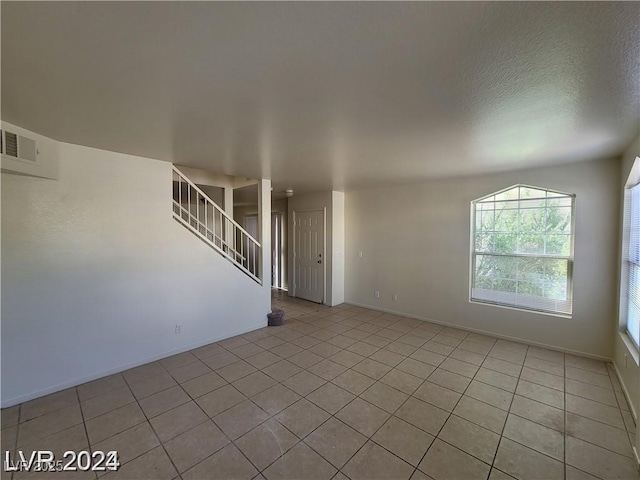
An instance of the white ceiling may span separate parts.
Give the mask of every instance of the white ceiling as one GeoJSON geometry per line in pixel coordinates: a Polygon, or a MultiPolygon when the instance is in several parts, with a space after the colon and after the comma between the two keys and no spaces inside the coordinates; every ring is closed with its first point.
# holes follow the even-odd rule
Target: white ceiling
{"type": "Polygon", "coordinates": [[[2,119],[59,140],[160,159],[231,175],[272,178],[275,191],[291,187],[297,192],[378,185],[592,159],[619,154],[638,132],[640,112],[640,3],[483,3],[359,3],[41,2],[2,2],[2,119]]]}

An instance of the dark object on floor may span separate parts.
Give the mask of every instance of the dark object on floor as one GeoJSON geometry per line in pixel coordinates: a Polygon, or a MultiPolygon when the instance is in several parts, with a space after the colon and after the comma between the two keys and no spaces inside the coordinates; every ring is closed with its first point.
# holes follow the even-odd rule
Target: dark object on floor
{"type": "Polygon", "coordinates": [[[284,321],[284,310],[278,309],[273,309],[272,312],[267,315],[268,319],[268,326],[279,326],[283,325],[284,321]]]}

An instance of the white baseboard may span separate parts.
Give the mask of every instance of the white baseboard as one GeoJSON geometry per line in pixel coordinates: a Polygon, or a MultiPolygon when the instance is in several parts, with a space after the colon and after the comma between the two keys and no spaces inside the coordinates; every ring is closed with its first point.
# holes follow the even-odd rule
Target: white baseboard
{"type": "Polygon", "coordinates": [[[428,322],[440,325],[459,329],[512,341],[540,347],[565,353],[568,353],[607,362],[611,362],[612,358],[560,347],[532,341],[518,337],[500,334],[495,332],[472,328],[451,323],[437,320],[426,317],[414,315],[370,305],[357,303],[352,301],[345,301],[345,303],[351,305],[400,316],[428,322]]]}
{"type": "Polygon", "coordinates": [[[254,325],[230,334],[201,341],[191,345],[162,353],[109,369],[87,376],[65,382],[26,394],[8,399],[3,399],[1,403],[1,408],[6,408],[50,394],[73,387],[110,375],[117,373],[184,352],[206,345],[224,340],[228,338],[247,333],[266,326],[266,322],[254,325]]]}
{"type": "Polygon", "coordinates": [[[638,422],[638,414],[628,392],[627,388],[625,384],[618,368],[615,362],[612,362],[613,367],[619,382],[628,405],[630,409],[631,414],[637,426],[638,422]]]}

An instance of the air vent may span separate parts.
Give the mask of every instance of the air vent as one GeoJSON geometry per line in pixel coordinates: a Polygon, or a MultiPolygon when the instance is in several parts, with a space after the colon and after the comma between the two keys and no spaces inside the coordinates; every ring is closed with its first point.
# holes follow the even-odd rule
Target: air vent
{"type": "Polygon", "coordinates": [[[18,144],[17,135],[13,133],[9,132],[5,132],[5,154],[14,157],[18,158],[18,144]]]}
{"type": "Polygon", "coordinates": [[[36,141],[30,138],[6,131],[0,131],[0,151],[5,155],[19,159],[33,162],[37,161],[37,150],[36,141]]]}

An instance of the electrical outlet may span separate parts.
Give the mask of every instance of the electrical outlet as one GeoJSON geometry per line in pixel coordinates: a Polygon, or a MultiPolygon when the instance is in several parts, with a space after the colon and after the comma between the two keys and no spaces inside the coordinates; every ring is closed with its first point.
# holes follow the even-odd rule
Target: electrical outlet
{"type": "Polygon", "coordinates": [[[398,296],[395,292],[392,296],[393,301],[397,301],[398,300],[398,296]]]}
{"type": "Polygon", "coordinates": [[[380,291],[376,290],[374,293],[375,298],[380,298],[380,291]]]}
{"type": "Polygon", "coordinates": [[[180,334],[181,332],[181,327],[182,329],[181,325],[177,324],[175,326],[175,334],[180,334]]]}
{"type": "Polygon", "coordinates": [[[361,258],[363,258],[363,251],[359,251],[358,253],[358,257],[361,258]]]}

